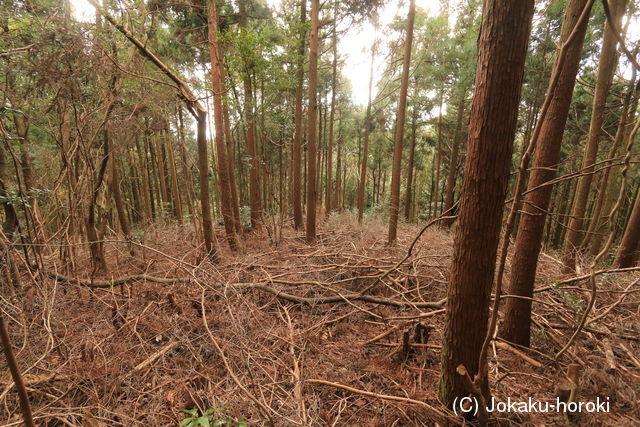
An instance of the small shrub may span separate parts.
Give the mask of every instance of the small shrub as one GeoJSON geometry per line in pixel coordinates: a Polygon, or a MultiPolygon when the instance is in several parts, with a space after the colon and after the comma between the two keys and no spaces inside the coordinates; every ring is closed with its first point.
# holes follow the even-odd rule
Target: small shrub
{"type": "Polygon", "coordinates": [[[225,426],[248,427],[248,422],[243,417],[233,418],[226,407],[226,402],[222,402],[222,407],[213,408],[207,409],[201,416],[198,409],[184,410],[184,412],[190,416],[182,420],[179,425],[181,427],[212,427],[225,426]]]}

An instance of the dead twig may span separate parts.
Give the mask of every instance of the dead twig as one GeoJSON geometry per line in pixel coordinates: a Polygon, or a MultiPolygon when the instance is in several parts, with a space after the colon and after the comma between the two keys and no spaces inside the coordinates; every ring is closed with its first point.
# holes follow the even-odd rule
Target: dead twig
{"type": "Polygon", "coordinates": [[[440,410],[422,401],[396,396],[375,393],[355,388],[349,386],[320,379],[309,379],[305,382],[310,383],[321,384],[345,390],[353,393],[376,398],[414,404],[418,405],[443,418],[450,418],[449,416],[440,410]]]}
{"type": "Polygon", "coordinates": [[[220,357],[227,372],[233,381],[244,393],[252,401],[259,407],[264,416],[268,419],[271,426],[276,426],[271,416],[272,409],[270,408],[263,402],[256,397],[245,387],[235,374],[230,365],[222,349],[215,338],[209,327],[206,315],[205,304],[205,288],[203,288],[201,296],[201,308],[203,323],[208,334],[214,346],[220,357]]]}
{"type": "Polygon", "coordinates": [[[7,331],[2,313],[0,311],[0,337],[9,369],[10,371],[17,390],[23,415],[25,425],[28,427],[35,427],[27,392],[19,369],[13,353],[9,336],[7,331]]]}
{"type": "Polygon", "coordinates": [[[508,351],[516,355],[533,366],[537,368],[542,368],[543,364],[525,354],[519,350],[502,341],[495,340],[493,341],[497,348],[503,349],[508,351]]]}
{"type": "Polygon", "coordinates": [[[166,345],[154,353],[145,360],[134,367],[133,371],[140,371],[154,362],[159,358],[170,350],[177,346],[180,342],[174,341],[166,345]]]}

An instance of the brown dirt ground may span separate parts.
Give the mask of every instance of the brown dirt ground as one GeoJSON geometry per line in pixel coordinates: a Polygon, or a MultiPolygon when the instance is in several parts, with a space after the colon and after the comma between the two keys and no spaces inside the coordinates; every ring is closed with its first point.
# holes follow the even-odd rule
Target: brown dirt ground
{"type": "MultiPolygon", "coordinates": [[[[271,226],[246,236],[243,253],[232,253],[225,247],[217,266],[199,260],[192,229],[171,224],[146,233],[134,259],[122,242],[107,243],[110,274],[100,278],[108,280],[139,273],[160,277],[187,277],[189,283],[159,283],[139,281],[104,289],[89,288],[21,269],[23,286],[14,297],[0,298],[18,360],[28,386],[36,421],[45,426],[81,425],[176,426],[185,416],[183,409],[225,407],[232,417],[244,416],[253,425],[269,425],[267,412],[275,425],[384,426],[463,424],[460,418],[438,416],[426,406],[380,399],[304,380],[320,379],[375,393],[421,400],[439,411],[447,411],[436,398],[443,313],[418,318],[436,309],[411,307],[411,303],[444,299],[453,240],[449,231],[433,227],[426,232],[409,261],[391,273],[382,284],[374,279],[401,260],[420,227],[402,224],[397,247],[386,247],[386,226],[373,220],[360,226],[351,214],[334,215],[322,225],[318,245],[307,246],[301,233],[285,227],[279,240],[271,226]],[[226,286],[237,283],[266,285],[289,294],[307,297],[333,296],[369,288],[366,293],[407,303],[401,307],[354,301],[309,305],[296,304],[254,287],[226,286]],[[414,346],[409,356],[398,353],[404,332],[412,333],[418,321],[431,328],[426,346],[414,346]],[[397,330],[372,344],[365,343],[395,325],[397,330]],[[227,369],[214,344],[214,339],[225,354],[227,369]],[[166,347],[167,351],[155,358],[149,358],[166,347]],[[230,369],[245,390],[229,375],[230,369]],[[203,320],[203,297],[207,324],[203,320]],[[261,401],[262,410],[251,398],[261,401]]],[[[581,379],[579,401],[610,396],[610,413],[582,414],[568,421],[560,414],[508,414],[491,420],[499,425],[640,425],[640,347],[639,284],[621,293],[640,273],[599,275],[599,291],[595,313],[600,314],[624,295],[624,299],[597,323],[591,324],[569,355],[561,357],[559,367],[548,362],[568,339],[587,299],[584,280],[562,290],[548,290],[537,293],[534,308],[533,350],[523,352],[545,365],[538,368],[503,348],[490,348],[490,377],[493,395],[499,398],[550,400],[567,364],[580,360],[585,366],[581,379]],[[610,345],[617,367],[609,368],[604,349],[610,345]]],[[[18,399],[3,358],[0,363],[0,425],[21,425],[18,399]]],[[[546,254],[540,258],[538,286],[542,288],[562,278],[557,260],[546,254]]],[[[91,275],[86,250],[79,248],[77,269],[65,275],[85,278],[91,275]]],[[[60,269],[59,254],[52,248],[44,255],[49,272],[60,269]]]]}

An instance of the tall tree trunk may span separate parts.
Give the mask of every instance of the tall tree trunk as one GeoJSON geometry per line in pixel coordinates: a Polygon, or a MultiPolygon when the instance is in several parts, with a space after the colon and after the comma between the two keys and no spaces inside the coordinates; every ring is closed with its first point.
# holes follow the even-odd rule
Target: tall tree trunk
{"type": "MultiPolygon", "coordinates": [[[[466,91],[467,90],[461,89],[460,98],[458,102],[457,109],[456,124],[452,144],[452,149],[449,169],[447,175],[447,187],[446,185],[444,210],[445,212],[452,208],[453,204],[457,175],[458,160],[460,147],[460,135],[462,131],[462,125],[464,114],[464,107],[466,91]]],[[[444,223],[449,226],[453,223],[453,219],[449,219],[444,223]]]]}
{"type": "MultiPolygon", "coordinates": [[[[459,223],[454,242],[454,254],[449,282],[441,362],[440,400],[450,407],[456,398],[466,396],[469,392],[463,377],[458,373],[458,366],[463,365],[472,379],[479,371],[479,355],[487,330],[488,308],[496,263],[496,256],[504,202],[508,183],[527,46],[534,6],[534,0],[485,0],[480,33],[475,92],[472,106],[464,179],[460,198],[459,223]]],[[[488,384],[479,385],[487,395],[488,384]]]]}
{"type": "Polygon", "coordinates": [[[327,145],[327,165],[325,193],[325,205],[326,215],[329,216],[332,208],[331,204],[332,190],[332,165],[334,134],[334,124],[336,96],[337,66],[337,35],[336,31],[337,19],[337,1],[333,0],[334,6],[332,36],[333,60],[332,65],[331,96],[331,100],[329,120],[329,133],[327,145]]]}
{"type": "MultiPolygon", "coordinates": [[[[244,115],[247,126],[246,133],[246,137],[247,151],[250,157],[249,176],[249,203],[251,211],[251,224],[252,228],[256,228],[261,220],[262,211],[259,176],[260,160],[257,149],[255,139],[255,117],[254,113],[255,105],[251,78],[253,66],[250,58],[243,58],[244,62],[244,71],[242,75],[244,90],[244,115]]],[[[239,0],[239,25],[242,31],[248,31],[247,27],[246,0],[239,0]]]]}
{"type": "MultiPolygon", "coordinates": [[[[595,256],[600,251],[605,231],[606,222],[606,218],[609,214],[614,204],[616,198],[615,185],[620,166],[611,166],[604,170],[599,188],[600,188],[592,216],[593,220],[583,241],[582,248],[586,247],[591,242],[589,250],[590,255],[595,256]]],[[[629,107],[630,99],[635,91],[635,75],[631,81],[627,93],[624,98],[619,122],[614,139],[607,158],[612,159],[615,157],[621,144],[625,142],[629,123],[633,123],[637,106],[638,97],[636,97],[631,108],[631,113],[629,113],[629,107]]]]}
{"type": "Polygon", "coordinates": [[[415,16],[415,0],[410,0],[406,28],[402,74],[399,99],[398,111],[396,119],[392,173],[391,188],[391,195],[388,238],[388,244],[391,245],[395,243],[397,236],[397,225],[399,213],[400,187],[401,167],[405,120],[407,97],[410,64],[413,36],[413,31],[415,16]]]}
{"type": "Polygon", "coordinates": [[[221,205],[225,229],[229,246],[233,250],[237,248],[235,220],[234,219],[232,194],[229,171],[230,167],[225,139],[225,134],[223,104],[224,87],[221,63],[222,59],[218,41],[218,25],[217,6],[215,1],[208,1],[208,33],[211,63],[212,85],[214,109],[215,142],[217,155],[218,175],[218,184],[220,188],[221,205]]]}
{"type": "Polygon", "coordinates": [[[187,159],[185,144],[184,129],[184,123],[182,115],[182,109],[178,107],[178,129],[180,161],[181,165],[183,188],[182,194],[186,195],[187,208],[195,228],[196,222],[194,221],[195,209],[193,199],[193,195],[195,191],[193,184],[191,171],[187,159]]]}
{"type": "Polygon", "coordinates": [[[434,161],[435,177],[434,181],[433,210],[432,216],[437,216],[439,211],[440,194],[439,190],[440,180],[440,170],[443,133],[442,130],[442,120],[443,118],[442,109],[444,93],[444,89],[443,87],[440,96],[438,122],[438,136],[436,145],[434,161]]]}
{"type": "Polygon", "coordinates": [[[334,200],[332,205],[339,211],[342,211],[342,207],[341,190],[343,184],[342,177],[342,114],[340,114],[338,129],[337,147],[336,164],[336,184],[334,194],[334,200]]]}
{"type": "Polygon", "coordinates": [[[200,200],[205,251],[209,258],[213,260],[217,259],[217,246],[214,239],[211,213],[210,198],[208,179],[209,172],[208,165],[207,141],[206,136],[207,116],[205,111],[199,111],[197,118],[197,140],[199,183],[199,194],[200,200]]]}
{"type": "MultiPolygon", "coordinates": [[[[616,66],[616,46],[617,40],[607,20],[605,24],[604,36],[599,63],[589,132],[582,165],[585,174],[579,178],[577,190],[572,209],[572,217],[565,243],[563,258],[564,267],[567,272],[575,270],[577,251],[580,245],[585,221],[585,214],[590,192],[593,175],[594,164],[596,160],[603,121],[607,96],[611,85],[616,66]]],[[[612,17],[616,24],[616,28],[620,28],[620,23],[626,7],[627,0],[610,0],[612,17]]]]}
{"type": "MultiPolygon", "coordinates": [[[[114,203],[117,211],[119,223],[123,234],[127,240],[131,240],[131,235],[128,221],[126,213],[118,176],[118,171],[116,159],[114,156],[111,162],[111,179],[110,181],[114,203]]],[[[109,132],[108,128],[106,131],[109,132]]]]}
{"type": "MultiPolygon", "coordinates": [[[[108,128],[108,121],[104,123],[105,129],[103,133],[103,153],[100,162],[97,174],[94,178],[93,186],[90,197],[87,216],[86,225],[87,241],[88,239],[91,260],[93,273],[103,273],[107,271],[107,264],[104,249],[104,243],[100,234],[100,216],[98,210],[98,198],[100,194],[106,173],[110,154],[108,128]]],[[[111,108],[107,106],[105,109],[108,115],[108,110],[111,108]]]]}
{"type": "MultiPolygon", "coordinates": [[[[223,114],[225,137],[225,143],[227,151],[227,159],[229,174],[229,184],[231,192],[231,199],[234,229],[237,234],[242,234],[242,230],[240,216],[239,200],[235,172],[235,165],[233,149],[233,137],[230,122],[227,103],[229,99],[225,96],[223,100],[223,114]]],[[[222,68],[221,69],[221,75],[223,75],[222,68]]]]}
{"type": "MultiPolygon", "coordinates": [[[[170,174],[174,217],[178,220],[179,224],[182,224],[183,220],[182,199],[178,179],[176,167],[176,162],[173,145],[170,141],[166,146],[167,154],[167,161],[170,174]]],[[[166,131],[166,135],[172,135],[168,129],[166,131]]]]}
{"type": "Polygon", "coordinates": [[[327,104],[322,102],[322,97],[320,93],[317,94],[319,99],[317,108],[318,114],[317,145],[316,170],[316,203],[322,207],[322,174],[323,156],[324,152],[323,147],[324,138],[323,125],[323,118],[326,116],[323,113],[323,105],[327,104]]]}
{"type": "MultiPolygon", "coordinates": [[[[20,172],[16,169],[16,174],[22,173],[22,185],[18,185],[22,198],[27,230],[30,242],[33,243],[32,249],[35,259],[38,260],[43,250],[39,243],[44,242],[44,234],[42,229],[38,220],[38,207],[37,200],[31,192],[33,185],[32,156],[30,152],[29,129],[29,122],[22,114],[15,112],[13,116],[16,129],[16,133],[20,141],[20,172]]],[[[9,76],[8,81],[12,86],[12,76],[9,76]]]]}
{"type": "Polygon", "coordinates": [[[636,194],[635,202],[619,247],[615,258],[614,265],[618,268],[632,267],[637,262],[639,249],[640,237],[640,195],[636,194]]]}
{"type": "Polygon", "coordinates": [[[291,177],[292,199],[295,229],[299,229],[303,226],[301,193],[302,181],[301,173],[302,165],[301,157],[302,147],[302,121],[303,109],[302,104],[304,77],[305,30],[303,25],[306,19],[306,4],[307,0],[300,0],[301,4],[300,9],[300,27],[298,52],[295,100],[294,124],[295,128],[292,146],[292,168],[291,177]]]}
{"type": "Polygon", "coordinates": [[[411,134],[411,142],[407,170],[407,177],[405,197],[404,215],[407,222],[412,220],[411,210],[413,197],[412,187],[413,183],[413,176],[414,162],[416,139],[417,117],[417,108],[414,104],[412,115],[411,134]]]}
{"type": "Polygon", "coordinates": [[[151,138],[150,142],[154,148],[158,174],[158,181],[160,190],[161,202],[161,212],[165,213],[169,203],[167,174],[166,171],[164,151],[164,137],[160,131],[151,138]]]}
{"type": "Polygon", "coordinates": [[[185,82],[181,79],[130,32],[109,14],[94,0],[88,0],[95,8],[103,16],[138,49],[141,54],[152,62],[169,78],[176,84],[181,98],[197,121],[197,138],[200,193],[205,250],[211,259],[215,261],[217,250],[213,236],[213,228],[209,201],[208,178],[208,166],[206,132],[207,115],[206,110],[199,102],[185,82]]]}
{"type": "Polygon", "coordinates": [[[135,135],[135,146],[138,157],[138,161],[140,165],[141,185],[141,203],[144,211],[141,214],[141,218],[143,225],[147,225],[149,221],[151,221],[153,214],[151,206],[152,204],[151,199],[151,193],[148,175],[148,171],[146,149],[144,145],[141,146],[138,135],[135,135]]]}
{"type": "Polygon", "coordinates": [[[318,44],[319,18],[319,0],[311,0],[311,24],[309,58],[308,108],[307,155],[307,194],[306,198],[307,206],[306,231],[306,241],[310,244],[315,242],[316,238],[316,203],[317,199],[316,172],[316,154],[317,110],[318,44]]]}
{"type": "Polygon", "coordinates": [[[362,223],[365,201],[365,194],[369,144],[369,136],[371,125],[371,109],[372,99],[373,71],[374,61],[376,49],[376,43],[375,40],[371,48],[371,57],[368,90],[368,100],[365,117],[364,130],[363,145],[361,159],[360,174],[360,178],[358,186],[357,200],[358,216],[359,223],[362,223]]]}
{"type": "MultiPolygon", "coordinates": [[[[591,3],[589,0],[571,0],[567,6],[561,31],[560,45],[565,50],[558,53],[551,80],[557,80],[553,94],[546,94],[549,98],[547,112],[544,118],[535,125],[541,127],[537,133],[534,129],[534,139],[538,133],[535,153],[527,189],[532,189],[546,183],[555,177],[560,153],[561,144],[577,74],[583,43],[588,22],[588,14],[591,3]],[[573,33],[573,39],[568,39],[573,33]]],[[[531,299],[534,287],[538,256],[541,249],[544,226],[553,186],[547,185],[526,194],[516,239],[512,264],[511,280],[508,289],[508,294],[522,296],[526,298],[508,298],[505,307],[505,320],[502,332],[505,339],[528,347],[530,338],[531,299]]]]}

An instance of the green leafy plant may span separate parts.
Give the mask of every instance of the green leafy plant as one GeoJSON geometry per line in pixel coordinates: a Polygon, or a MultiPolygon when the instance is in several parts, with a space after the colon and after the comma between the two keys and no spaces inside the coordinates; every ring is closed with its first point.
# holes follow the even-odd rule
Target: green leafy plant
{"type": "Polygon", "coordinates": [[[555,280],[551,288],[564,300],[564,302],[568,305],[573,308],[574,311],[579,312],[582,310],[582,300],[569,292],[561,288],[559,281],[555,280]]]}
{"type": "Polygon", "coordinates": [[[221,402],[222,407],[212,408],[206,410],[200,415],[199,409],[184,410],[184,412],[191,416],[182,420],[179,425],[181,427],[212,427],[225,426],[248,427],[248,422],[243,417],[233,418],[226,407],[226,402],[221,402]]]}
{"type": "Polygon", "coordinates": [[[547,331],[543,326],[542,328],[538,330],[535,336],[536,340],[542,342],[546,342],[547,340],[548,335],[547,331]]]}

